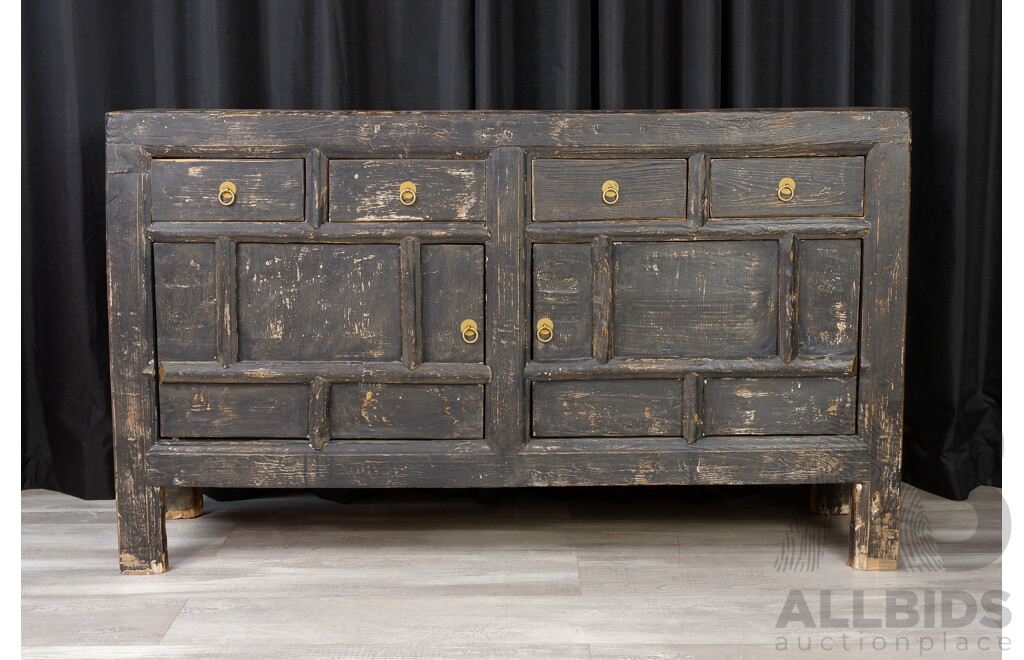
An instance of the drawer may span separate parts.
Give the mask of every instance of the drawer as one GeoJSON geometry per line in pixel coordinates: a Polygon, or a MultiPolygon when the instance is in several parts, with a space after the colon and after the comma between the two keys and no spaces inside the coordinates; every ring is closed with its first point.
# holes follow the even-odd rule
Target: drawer
{"type": "Polygon", "coordinates": [[[301,221],[304,217],[304,161],[300,159],[153,159],[152,164],[151,183],[152,193],[151,207],[153,221],[301,221]],[[222,193],[222,186],[229,189],[222,193]]]}
{"type": "Polygon", "coordinates": [[[856,430],[856,378],[709,378],[704,388],[704,435],[811,435],[854,434],[856,430]]]}
{"type": "Polygon", "coordinates": [[[864,159],[860,157],[816,157],[812,158],[764,158],[712,159],[711,164],[711,218],[826,216],[862,216],[864,191],[864,159]]]}
{"type": "Polygon", "coordinates": [[[357,221],[467,221],[482,222],[485,218],[485,164],[479,160],[404,159],[348,160],[334,159],[329,163],[329,218],[334,222],[357,221]]]}
{"type": "Polygon", "coordinates": [[[533,161],[533,221],[682,218],[686,217],[687,161],[683,159],[625,159],[603,160],[539,159],[533,161]]]}

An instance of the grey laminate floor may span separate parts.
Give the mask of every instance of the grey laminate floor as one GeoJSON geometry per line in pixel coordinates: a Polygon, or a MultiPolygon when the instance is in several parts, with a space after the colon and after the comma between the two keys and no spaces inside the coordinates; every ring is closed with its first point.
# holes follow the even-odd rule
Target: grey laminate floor
{"type": "Polygon", "coordinates": [[[949,501],[907,487],[900,572],[855,572],[846,566],[848,516],[823,517],[806,514],[806,489],[777,487],[753,492],[679,488],[510,490],[496,503],[481,503],[475,492],[363,491],[344,505],[306,494],[223,503],[207,498],[204,517],[167,521],[170,572],[155,576],[119,576],[113,501],[88,502],[48,491],[25,491],[22,500],[22,649],[25,658],[694,658],[836,657],[978,657],[987,645],[998,653],[999,610],[989,619],[982,601],[985,592],[1000,590],[1000,490],[979,487],[966,504],[949,501]],[[951,601],[951,620],[942,621],[942,597],[951,601]],[[777,628],[788,599],[792,622],[777,628]]]}

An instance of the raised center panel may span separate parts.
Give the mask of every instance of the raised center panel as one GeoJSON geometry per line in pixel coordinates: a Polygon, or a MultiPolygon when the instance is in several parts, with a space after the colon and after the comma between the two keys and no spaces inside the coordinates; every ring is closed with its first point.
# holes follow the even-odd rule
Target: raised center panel
{"type": "Polygon", "coordinates": [[[238,248],[238,321],[239,356],[241,360],[398,360],[401,355],[399,246],[393,245],[253,244],[240,244],[238,248]]]}
{"type": "Polygon", "coordinates": [[[613,254],[613,321],[612,352],[615,357],[759,357],[775,354],[777,343],[778,266],[778,243],[774,241],[701,241],[687,242],[615,243],[613,254]]]}

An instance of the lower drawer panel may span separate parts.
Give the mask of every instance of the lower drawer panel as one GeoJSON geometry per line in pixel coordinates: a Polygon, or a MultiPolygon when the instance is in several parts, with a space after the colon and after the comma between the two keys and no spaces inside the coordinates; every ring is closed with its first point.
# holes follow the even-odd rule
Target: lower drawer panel
{"type": "Polygon", "coordinates": [[[163,383],[159,385],[160,427],[162,437],[285,438],[301,438],[308,436],[308,417],[309,395],[308,387],[303,384],[219,384],[163,383]]]}
{"type": "Polygon", "coordinates": [[[537,382],[533,384],[532,434],[536,437],[577,437],[678,436],[681,432],[682,381],[667,379],[644,380],[614,380],[537,382]]]}
{"type": "Polygon", "coordinates": [[[707,381],[704,390],[704,435],[806,435],[856,434],[855,412],[856,408],[856,378],[712,378],[707,381]]]}
{"type": "Polygon", "coordinates": [[[360,384],[335,384],[331,389],[330,406],[331,437],[337,438],[400,439],[478,439],[483,437],[483,385],[444,385],[360,384]]]}

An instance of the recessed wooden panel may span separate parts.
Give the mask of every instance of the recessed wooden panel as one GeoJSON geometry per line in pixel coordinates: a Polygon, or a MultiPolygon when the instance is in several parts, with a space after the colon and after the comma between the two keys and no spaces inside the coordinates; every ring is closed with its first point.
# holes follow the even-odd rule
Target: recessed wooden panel
{"type": "Polygon", "coordinates": [[[533,318],[530,330],[533,360],[566,359],[592,357],[592,287],[591,244],[536,244],[533,249],[533,318]],[[551,318],[554,327],[551,341],[546,343],[538,341],[536,323],[543,318],[551,318]]]}
{"type": "Polygon", "coordinates": [[[304,161],[299,159],[153,159],[152,164],[152,189],[151,206],[153,221],[301,221],[304,216],[304,161]],[[226,181],[233,183],[236,189],[235,201],[226,207],[218,199],[221,184],[226,181]]]}
{"type": "Polygon", "coordinates": [[[603,160],[540,159],[533,161],[533,217],[534,221],[682,218],[686,217],[687,163],[686,159],[625,159],[603,160]],[[602,185],[610,179],[618,184],[618,200],[611,205],[602,200],[602,185]]]}
{"type": "Polygon", "coordinates": [[[217,358],[215,247],[213,243],[175,244],[153,244],[155,306],[158,360],[212,360],[217,358]]]}
{"type": "Polygon", "coordinates": [[[861,252],[860,240],[806,240],[798,242],[797,258],[799,338],[799,354],[804,357],[819,356],[848,356],[856,354],[859,322],[859,295],[861,252]]]}
{"type": "Polygon", "coordinates": [[[485,216],[484,161],[466,160],[381,159],[377,160],[335,160],[329,163],[329,200],[331,221],[483,221],[485,216]],[[410,205],[403,205],[399,198],[400,187],[406,180],[416,185],[416,200],[410,205]]]}
{"type": "Polygon", "coordinates": [[[667,379],[652,380],[610,380],[534,382],[533,387],[533,405],[532,428],[534,437],[578,437],[681,436],[682,381],[667,379]]]}
{"type": "Polygon", "coordinates": [[[303,384],[219,384],[160,383],[159,389],[160,430],[163,437],[286,438],[306,437],[308,433],[308,387],[303,384]]]}
{"type": "Polygon", "coordinates": [[[337,384],[331,388],[330,407],[331,438],[414,439],[483,438],[483,386],[471,385],[337,384]]]}
{"type": "Polygon", "coordinates": [[[422,245],[421,252],[423,347],[423,359],[427,362],[483,362],[486,331],[483,318],[484,250],[482,245],[422,245]],[[461,332],[461,322],[471,320],[477,323],[478,339],[471,344],[464,341],[461,332]]]}
{"type": "Polygon", "coordinates": [[[399,286],[399,247],[394,245],[240,244],[238,248],[238,326],[240,355],[242,360],[398,360],[401,353],[399,286]]]}
{"type": "Polygon", "coordinates": [[[743,217],[863,216],[864,162],[863,157],[819,157],[815,158],[764,158],[712,159],[711,164],[711,218],[743,217]],[[784,202],[779,196],[780,180],[790,177],[794,182],[792,199],[784,202]]]}
{"type": "Polygon", "coordinates": [[[614,247],[613,305],[612,326],[613,355],[617,357],[761,357],[775,354],[777,350],[778,247],[776,241],[699,241],[695,242],[650,242],[616,243],[614,247]]]}
{"type": "Polygon", "coordinates": [[[710,378],[704,388],[704,431],[706,435],[764,434],[769,435],[820,434],[855,434],[856,378],[710,378]]]}

